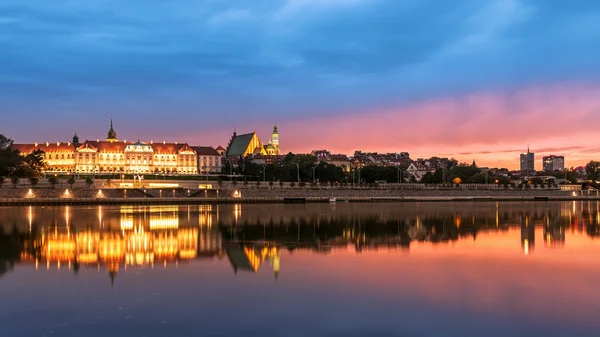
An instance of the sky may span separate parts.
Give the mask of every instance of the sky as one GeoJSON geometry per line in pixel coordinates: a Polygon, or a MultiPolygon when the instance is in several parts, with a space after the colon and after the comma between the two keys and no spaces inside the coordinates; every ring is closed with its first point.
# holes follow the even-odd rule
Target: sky
{"type": "Polygon", "coordinates": [[[480,166],[518,168],[519,155],[529,147],[536,155],[536,167],[541,168],[541,155],[565,155],[567,166],[580,166],[593,159],[600,160],[600,62],[600,2],[592,0],[401,0],[168,0],[1,0],[0,5],[0,132],[18,142],[67,141],[76,129],[81,139],[105,138],[112,115],[119,139],[187,142],[192,145],[226,146],[234,129],[239,133],[256,131],[263,142],[268,143],[273,124],[279,125],[281,151],[305,152],[324,148],[336,153],[352,154],[355,150],[385,152],[409,152],[412,158],[444,156],[467,162],[475,160],[480,166]]]}

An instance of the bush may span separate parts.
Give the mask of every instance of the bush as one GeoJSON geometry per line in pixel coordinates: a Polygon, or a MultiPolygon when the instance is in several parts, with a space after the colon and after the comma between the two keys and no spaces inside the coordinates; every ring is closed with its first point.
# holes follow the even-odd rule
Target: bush
{"type": "Polygon", "coordinates": [[[59,182],[57,177],[55,176],[53,176],[49,178],[48,181],[51,184],[52,188],[55,188],[55,185],[59,182]]]}
{"type": "Polygon", "coordinates": [[[38,184],[39,180],[39,179],[35,177],[32,177],[28,178],[29,182],[33,188],[38,184]]]}

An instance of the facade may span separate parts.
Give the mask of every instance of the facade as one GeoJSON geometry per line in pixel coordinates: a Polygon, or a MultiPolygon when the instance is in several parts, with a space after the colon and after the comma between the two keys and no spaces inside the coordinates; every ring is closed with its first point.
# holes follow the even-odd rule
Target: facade
{"type": "Polygon", "coordinates": [[[530,152],[529,148],[528,148],[526,153],[521,154],[520,157],[520,171],[525,174],[527,175],[532,174],[535,172],[535,166],[534,153],[530,152]]]}
{"type": "Polygon", "coordinates": [[[196,147],[193,147],[198,157],[198,172],[203,174],[208,173],[221,173],[222,169],[222,157],[220,153],[215,149],[209,146],[200,146],[196,147]]]}
{"type": "Polygon", "coordinates": [[[406,170],[407,175],[414,177],[417,182],[421,181],[421,180],[426,173],[431,172],[429,173],[433,173],[437,170],[435,168],[416,162],[412,162],[406,170]]]}
{"type": "Polygon", "coordinates": [[[224,156],[228,158],[236,158],[257,155],[280,155],[279,140],[279,135],[277,126],[274,126],[270,143],[265,145],[261,142],[256,133],[256,132],[238,135],[235,130],[229,142],[224,156]]]}
{"type": "Polygon", "coordinates": [[[546,171],[563,171],[565,166],[564,165],[564,156],[559,156],[551,155],[549,156],[545,156],[542,158],[543,166],[543,170],[546,171]]]}
{"type": "Polygon", "coordinates": [[[310,153],[316,157],[318,162],[322,162],[339,167],[341,167],[344,171],[349,172],[351,167],[353,163],[346,155],[342,154],[332,154],[326,150],[314,150],[310,153]]]}
{"type": "Polygon", "coordinates": [[[41,144],[36,143],[32,144],[13,144],[12,149],[24,154],[28,154],[38,150],[44,151],[44,159],[50,171],[67,171],[72,170],[75,166],[75,147],[71,142],[61,143],[63,142],[51,143],[47,143],[41,144]]]}
{"type": "MultiPolygon", "coordinates": [[[[119,141],[111,120],[111,126],[104,141],[97,140],[95,141],[87,140],[80,144],[78,136],[75,134],[72,142],[61,143],[29,144],[14,144],[12,148],[26,154],[39,149],[44,152],[44,158],[49,171],[58,172],[99,173],[170,174],[197,174],[199,170],[199,160],[196,150],[187,144],[161,142],[163,143],[145,142],[139,141],[135,142],[119,141]]],[[[220,158],[215,165],[220,166],[220,158]]]]}

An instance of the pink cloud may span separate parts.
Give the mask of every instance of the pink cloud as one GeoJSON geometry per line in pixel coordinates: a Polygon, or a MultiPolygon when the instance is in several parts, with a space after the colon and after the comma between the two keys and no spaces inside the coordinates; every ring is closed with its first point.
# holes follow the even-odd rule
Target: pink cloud
{"type": "Polygon", "coordinates": [[[465,161],[477,160],[480,165],[518,168],[518,154],[524,151],[528,144],[537,155],[539,168],[541,156],[549,154],[565,155],[568,167],[580,165],[594,158],[599,153],[593,150],[598,147],[597,135],[600,124],[600,85],[565,84],[551,86],[530,88],[510,93],[488,92],[476,93],[462,97],[434,99],[417,104],[358,114],[291,122],[281,125],[282,143],[285,150],[304,152],[317,148],[327,148],[335,152],[350,153],[357,149],[377,151],[409,151],[412,157],[424,157],[444,154],[465,161]]]}

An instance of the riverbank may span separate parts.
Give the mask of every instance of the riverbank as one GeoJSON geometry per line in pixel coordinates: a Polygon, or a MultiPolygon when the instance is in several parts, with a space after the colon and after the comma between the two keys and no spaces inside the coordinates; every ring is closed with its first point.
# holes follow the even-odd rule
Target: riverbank
{"type": "Polygon", "coordinates": [[[489,201],[561,201],[600,200],[600,193],[593,191],[529,190],[421,190],[343,189],[337,190],[281,189],[214,190],[156,189],[85,189],[72,190],[46,189],[0,189],[0,206],[45,205],[171,205],[200,204],[271,203],[308,203],[353,202],[359,203],[372,202],[466,202],[489,201]]]}

